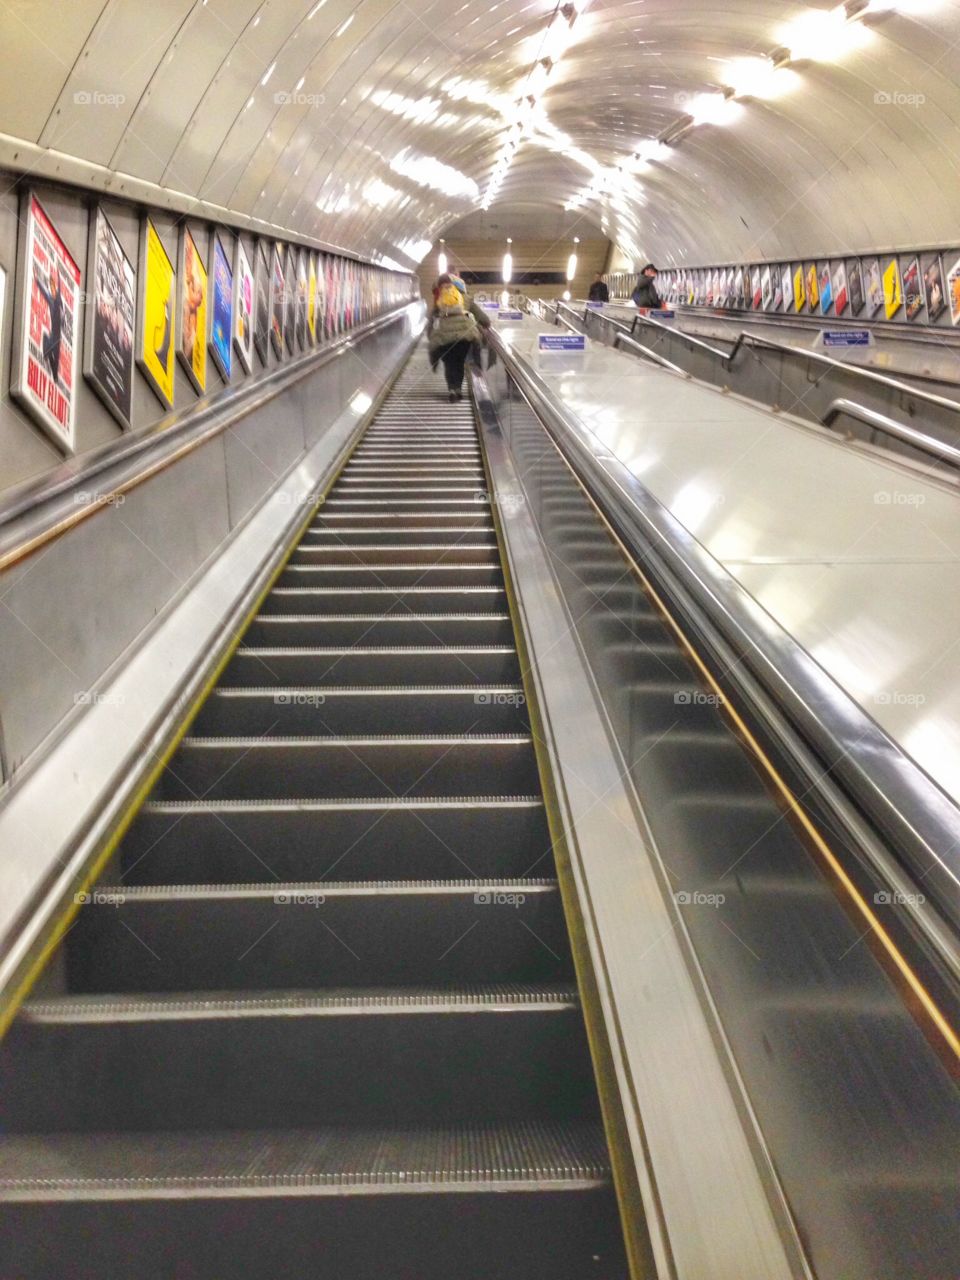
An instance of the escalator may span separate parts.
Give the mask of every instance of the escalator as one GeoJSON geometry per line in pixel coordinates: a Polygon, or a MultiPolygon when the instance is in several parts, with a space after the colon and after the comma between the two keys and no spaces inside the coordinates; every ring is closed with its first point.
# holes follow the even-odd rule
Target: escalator
{"type": "Polygon", "coordinates": [[[441,405],[416,357],[392,388],[157,782],[0,1049],[0,1277],[302,1276],[487,1280],[528,1277],[623,1280],[626,1266],[606,1144],[555,869],[481,452],[470,404],[441,405]]]}

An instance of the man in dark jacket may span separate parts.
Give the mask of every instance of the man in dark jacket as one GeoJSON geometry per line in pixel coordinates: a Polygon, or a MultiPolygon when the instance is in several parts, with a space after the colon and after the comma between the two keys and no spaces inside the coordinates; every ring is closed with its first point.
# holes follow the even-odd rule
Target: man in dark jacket
{"type": "Polygon", "coordinates": [[[588,295],[588,300],[594,302],[609,303],[609,290],[607,284],[603,281],[601,273],[597,273],[590,287],[588,295]]]}
{"type": "Polygon", "coordinates": [[[632,295],[632,300],[638,308],[659,309],[663,304],[654,284],[657,274],[657,268],[651,263],[644,267],[637,285],[632,295]]]}

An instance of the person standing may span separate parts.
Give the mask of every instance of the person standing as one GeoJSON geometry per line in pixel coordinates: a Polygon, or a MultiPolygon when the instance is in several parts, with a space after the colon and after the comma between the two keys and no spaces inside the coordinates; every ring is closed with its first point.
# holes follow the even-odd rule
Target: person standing
{"type": "Polygon", "coordinates": [[[480,329],[474,316],[466,311],[464,294],[450,281],[439,285],[432,328],[429,339],[429,357],[431,366],[434,370],[442,361],[450,403],[461,400],[465,365],[474,343],[479,341],[480,329]]]}
{"type": "Polygon", "coordinates": [[[607,285],[604,281],[601,273],[597,273],[590,287],[588,294],[588,301],[594,302],[609,303],[609,289],[607,285]]]}
{"type": "Polygon", "coordinates": [[[657,269],[652,263],[648,263],[643,269],[637,285],[632,295],[632,299],[637,308],[659,309],[662,305],[662,301],[656,289],[655,284],[657,269]]]}

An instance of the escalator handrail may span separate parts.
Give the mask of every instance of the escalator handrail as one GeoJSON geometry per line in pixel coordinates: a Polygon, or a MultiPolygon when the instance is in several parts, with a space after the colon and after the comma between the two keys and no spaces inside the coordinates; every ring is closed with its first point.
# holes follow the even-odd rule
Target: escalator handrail
{"type": "Polygon", "coordinates": [[[16,562],[204,444],[326,364],[338,358],[371,335],[399,321],[417,302],[408,302],[374,318],[320,347],[307,351],[257,377],[220,390],[186,408],[170,413],[156,422],[63,463],[37,479],[27,481],[7,492],[0,504],[0,571],[16,562]]]}
{"type": "Polygon", "coordinates": [[[890,841],[913,878],[925,886],[956,934],[960,936],[960,808],[779,624],[559,398],[540,377],[494,330],[487,337],[541,420],[614,517],[618,530],[639,562],[659,561],[787,714],[792,724],[830,767],[877,829],[890,841]]]}

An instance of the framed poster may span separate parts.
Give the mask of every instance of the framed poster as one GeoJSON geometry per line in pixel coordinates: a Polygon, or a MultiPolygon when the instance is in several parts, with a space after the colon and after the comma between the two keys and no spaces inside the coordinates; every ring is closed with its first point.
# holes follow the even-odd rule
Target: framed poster
{"type": "Polygon", "coordinates": [[[209,351],[224,380],[229,382],[232,374],[232,351],[234,275],[219,235],[215,234],[213,241],[213,280],[210,312],[209,351]]]}
{"type": "Polygon", "coordinates": [[[312,253],[309,256],[308,285],[307,318],[308,339],[311,346],[316,345],[317,339],[317,263],[316,254],[312,253]]]}
{"type": "Polygon", "coordinates": [[[848,307],[849,297],[846,269],[842,262],[838,262],[833,269],[833,289],[835,314],[840,317],[848,307]]]}
{"type": "Polygon", "coordinates": [[[89,228],[87,280],[89,285],[85,313],[83,373],[108,410],[125,429],[131,425],[133,391],[136,291],[136,273],[103,209],[98,206],[92,211],[89,228]]]}
{"type": "Polygon", "coordinates": [[[256,251],[254,327],[254,345],[262,363],[266,366],[269,361],[269,347],[271,339],[272,318],[271,313],[271,268],[267,248],[261,240],[256,251]]]}
{"type": "Polygon", "coordinates": [[[782,307],[785,312],[789,312],[792,304],[793,292],[791,277],[791,269],[789,264],[784,264],[781,270],[782,280],[782,307]]]}
{"type": "Polygon", "coordinates": [[[198,393],[204,393],[206,384],[207,315],[208,287],[207,272],[194,238],[185,223],[181,229],[179,258],[181,299],[177,354],[190,380],[198,393]]]}
{"type": "Polygon", "coordinates": [[[174,333],[176,302],[176,272],[152,221],[147,217],[141,237],[139,275],[141,298],[138,320],[137,363],[163,405],[172,409],[174,402],[174,333]]]}
{"type": "Polygon", "coordinates": [[[907,320],[912,322],[917,320],[925,305],[924,298],[923,283],[921,277],[919,258],[914,256],[908,263],[903,272],[902,281],[902,290],[906,316],[907,320]]]}
{"type": "Polygon", "coordinates": [[[923,273],[923,288],[929,323],[935,323],[942,314],[946,306],[942,258],[938,253],[928,263],[923,273]]]}
{"type": "Polygon", "coordinates": [[[811,263],[806,266],[805,279],[807,300],[811,314],[815,313],[819,304],[819,295],[818,274],[816,264],[811,263]]]}
{"type": "Polygon", "coordinates": [[[295,313],[295,326],[297,345],[300,351],[305,350],[307,345],[308,278],[306,258],[306,251],[300,248],[297,259],[295,313]]]}
{"type": "Polygon", "coordinates": [[[761,277],[761,301],[763,310],[769,310],[773,300],[773,287],[771,270],[769,266],[763,269],[761,277]]]}
{"type": "Polygon", "coordinates": [[[254,312],[255,284],[252,270],[239,234],[236,240],[234,267],[234,284],[235,306],[233,327],[234,337],[234,346],[239,360],[245,372],[249,374],[253,366],[254,312]]]}
{"type": "Polygon", "coordinates": [[[778,266],[773,269],[773,290],[772,309],[775,311],[781,311],[783,304],[783,297],[784,279],[780,267],[778,266]]]}
{"type": "Polygon", "coordinates": [[[796,313],[802,313],[806,302],[803,267],[799,264],[794,271],[793,284],[793,296],[796,313]]]}
{"type": "Polygon", "coordinates": [[[762,274],[760,268],[756,267],[752,272],[751,283],[751,290],[750,299],[748,305],[752,305],[753,309],[760,309],[762,302],[762,274]]]}
{"type": "Polygon", "coordinates": [[[957,326],[960,322],[960,259],[958,259],[950,269],[947,276],[947,290],[950,308],[952,325],[957,326]]]}
{"type": "Polygon", "coordinates": [[[53,441],[69,454],[75,450],[81,271],[34,193],[28,191],[23,199],[18,257],[18,295],[15,309],[19,316],[15,337],[14,359],[10,390],[53,441]]]}
{"type": "Polygon", "coordinates": [[[284,290],[285,286],[283,246],[277,243],[274,247],[272,271],[271,296],[271,321],[270,334],[273,347],[277,358],[282,359],[284,351],[284,290]]]}
{"type": "Polygon", "coordinates": [[[846,266],[846,274],[851,312],[854,316],[859,315],[863,309],[865,301],[862,272],[859,259],[854,258],[847,261],[846,266]]]}
{"type": "Polygon", "coordinates": [[[297,259],[296,250],[291,246],[286,248],[284,282],[284,312],[283,329],[285,353],[292,356],[296,351],[297,291],[297,259]]]}
{"type": "Polygon", "coordinates": [[[893,258],[888,261],[883,272],[883,300],[886,319],[891,320],[899,311],[903,304],[902,283],[897,259],[893,258]]]}
{"type": "Polygon", "coordinates": [[[865,261],[864,265],[865,279],[865,293],[868,318],[874,318],[883,306],[884,301],[882,276],[878,259],[874,258],[865,261]]]}
{"type": "Polygon", "coordinates": [[[821,263],[819,269],[818,280],[821,314],[825,316],[829,313],[833,300],[833,294],[832,281],[829,263],[821,263]]]}

